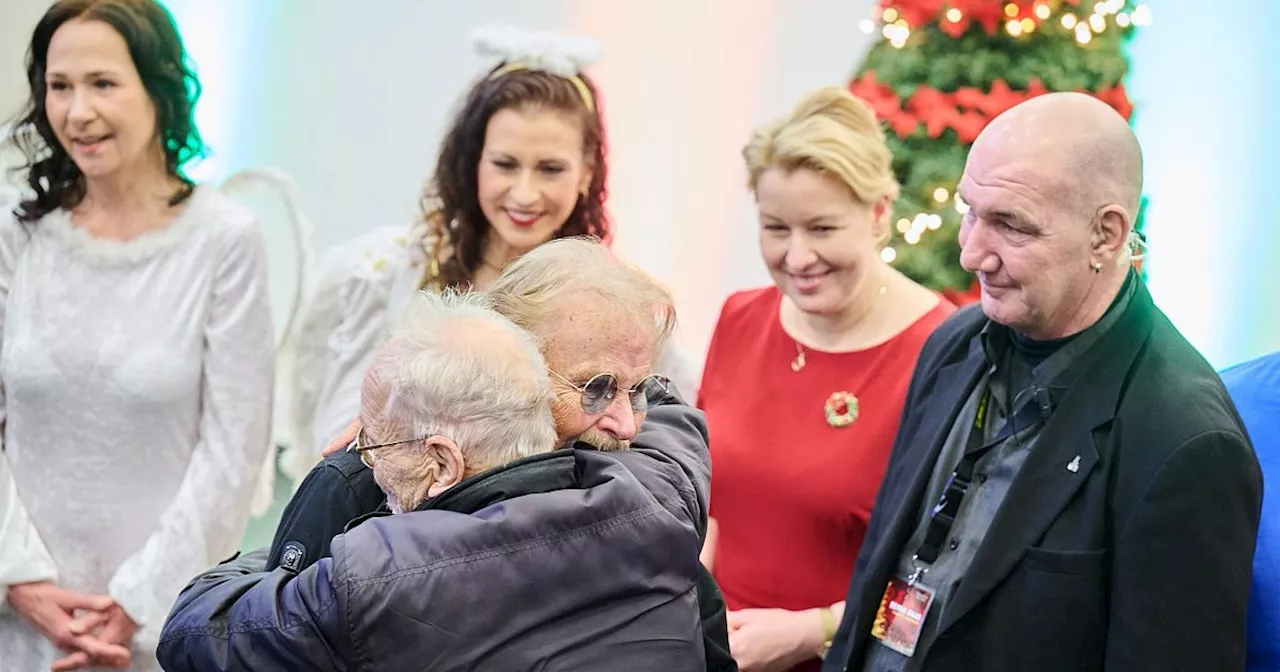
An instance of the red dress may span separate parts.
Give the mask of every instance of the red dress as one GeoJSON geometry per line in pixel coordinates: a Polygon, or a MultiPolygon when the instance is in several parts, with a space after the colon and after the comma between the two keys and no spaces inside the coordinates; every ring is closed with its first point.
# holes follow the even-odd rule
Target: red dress
{"type": "Polygon", "coordinates": [[[909,382],[922,345],[935,328],[956,310],[946,299],[891,340],[865,350],[830,354],[805,348],[806,365],[798,373],[790,368],[797,355],[797,343],[783,331],[779,316],[781,292],[773,286],[734,294],[725,303],[710,344],[698,404],[707,414],[712,460],[711,513],[720,527],[713,568],[730,610],[749,608],[807,609],[831,605],[845,597],[899,423],[909,382]],[[831,394],[844,391],[856,396],[858,415],[850,426],[832,427],[823,408],[831,394]]]}

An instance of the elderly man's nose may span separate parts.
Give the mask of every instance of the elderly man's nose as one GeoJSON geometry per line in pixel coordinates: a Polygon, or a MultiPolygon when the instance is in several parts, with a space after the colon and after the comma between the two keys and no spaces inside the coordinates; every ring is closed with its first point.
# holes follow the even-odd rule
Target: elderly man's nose
{"type": "Polygon", "coordinates": [[[605,410],[599,426],[600,431],[605,432],[617,440],[628,441],[634,438],[638,430],[638,425],[635,411],[632,407],[629,395],[620,391],[605,410]]]}

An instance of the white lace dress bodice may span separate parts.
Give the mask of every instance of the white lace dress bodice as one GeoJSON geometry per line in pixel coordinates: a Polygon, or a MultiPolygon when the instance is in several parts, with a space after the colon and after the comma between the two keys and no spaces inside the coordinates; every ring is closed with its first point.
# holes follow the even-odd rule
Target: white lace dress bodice
{"type": "MultiPolygon", "coordinates": [[[[78,592],[111,595],[142,628],[135,640],[135,670],[155,669],[154,641],[177,593],[196,574],[236,551],[247,521],[250,498],[270,441],[273,335],[267,289],[265,244],[253,215],[207,187],[199,187],[179,216],[166,228],[126,243],[96,239],[74,225],[66,212],[54,212],[28,228],[17,224],[7,212],[0,218],[0,306],[3,316],[0,355],[0,409],[4,451],[0,458],[0,600],[7,584],[46,579],[78,592]]],[[[19,670],[46,669],[60,654],[8,606],[0,608],[0,668],[19,670]]]]}

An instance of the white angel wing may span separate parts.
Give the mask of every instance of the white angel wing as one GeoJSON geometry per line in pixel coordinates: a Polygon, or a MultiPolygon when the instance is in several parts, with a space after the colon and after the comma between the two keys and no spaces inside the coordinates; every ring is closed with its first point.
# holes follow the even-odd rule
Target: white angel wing
{"type": "Polygon", "coordinates": [[[227,195],[234,195],[255,184],[262,184],[274,188],[279,194],[290,225],[298,263],[294,275],[294,291],[279,332],[277,344],[278,354],[287,348],[294,335],[294,325],[314,255],[310,242],[314,228],[300,206],[296,185],[290,177],[278,169],[270,167],[257,167],[239,171],[226,179],[218,189],[227,195]]]}
{"type": "MultiPolygon", "coordinates": [[[[263,464],[251,508],[252,516],[258,517],[266,513],[272,503],[277,469],[277,454],[274,446],[291,444],[287,411],[290,392],[284,383],[290,379],[289,373],[292,369],[292,343],[296,337],[296,321],[303,292],[307,286],[314,256],[310,241],[314,228],[301,208],[296,185],[290,177],[278,169],[270,167],[256,167],[237,172],[226,179],[218,189],[225,194],[243,200],[252,195],[255,187],[265,186],[276,192],[283,210],[283,218],[288,220],[296,264],[292,277],[291,290],[282,297],[273,291],[273,302],[278,316],[283,315],[283,319],[277,319],[276,383],[273,428],[273,446],[263,464]]],[[[269,224],[276,217],[262,217],[269,245],[279,239],[279,229],[269,224]]],[[[272,290],[279,288],[278,276],[272,290]]]]}

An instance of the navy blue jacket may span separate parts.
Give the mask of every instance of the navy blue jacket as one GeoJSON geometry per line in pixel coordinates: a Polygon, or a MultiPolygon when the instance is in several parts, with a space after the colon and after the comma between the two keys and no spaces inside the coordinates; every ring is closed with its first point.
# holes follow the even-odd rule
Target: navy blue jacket
{"type": "Polygon", "coordinates": [[[284,569],[251,573],[262,557],[227,564],[201,577],[182,593],[163,630],[158,656],[166,670],[246,670],[565,669],[696,670],[704,667],[696,589],[701,504],[679,465],[637,453],[559,450],[477,475],[410,513],[367,520],[333,541],[331,555],[296,575],[284,569]]]}
{"type": "MultiPolygon", "coordinates": [[[[298,572],[329,555],[330,540],[376,513],[388,513],[384,494],[356,452],[340,451],[327,457],[309,472],[284,510],[267,557],[267,566],[251,568],[256,571],[270,570],[280,566],[298,572]]],[[[702,412],[685,405],[674,392],[651,410],[632,446],[633,451],[661,461],[683,454],[690,482],[698,489],[705,489],[708,474],[703,471],[698,455],[706,454],[706,430],[702,412]]],[[[707,672],[735,672],[738,668],[729,650],[726,605],[716,581],[705,568],[699,566],[698,594],[707,672]]],[[[705,535],[705,520],[699,520],[700,529],[705,535]]]]}

